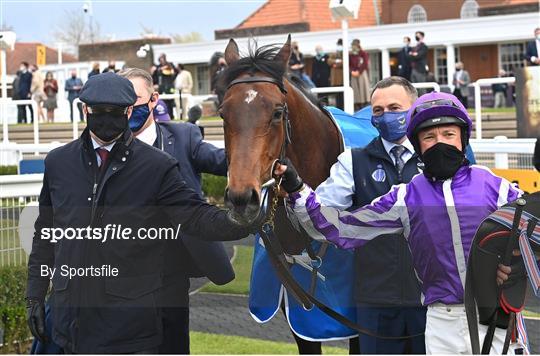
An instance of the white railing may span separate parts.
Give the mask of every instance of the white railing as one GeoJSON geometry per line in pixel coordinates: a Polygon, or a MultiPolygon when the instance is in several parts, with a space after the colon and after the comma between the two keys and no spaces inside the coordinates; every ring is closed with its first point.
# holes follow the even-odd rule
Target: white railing
{"type": "Polygon", "coordinates": [[[480,87],[483,86],[494,84],[511,83],[515,83],[515,77],[506,77],[502,78],[486,78],[478,79],[473,85],[474,89],[475,113],[475,117],[476,139],[482,139],[482,117],[481,111],[482,107],[481,102],[481,94],[480,87]]]}
{"type": "Polygon", "coordinates": [[[20,144],[12,142],[8,143],[0,143],[0,165],[18,165],[20,160],[22,160],[25,153],[32,153],[36,154],[45,153],[45,154],[49,152],[54,149],[64,144],[56,141],[46,144],[20,144]]]}
{"type": "Polygon", "coordinates": [[[354,112],[354,93],[352,87],[348,86],[347,87],[343,86],[337,87],[320,87],[312,88],[311,91],[316,94],[323,93],[344,93],[344,111],[352,115],[354,112]]]}
{"type": "Polygon", "coordinates": [[[438,83],[434,82],[421,82],[417,83],[412,83],[413,86],[417,89],[433,89],[437,92],[440,92],[440,86],[438,83]]]}
{"type": "MultiPolygon", "coordinates": [[[[33,124],[34,144],[39,144],[39,117],[37,109],[37,102],[31,99],[22,100],[0,99],[0,101],[4,107],[11,105],[19,106],[24,105],[31,105],[34,117],[33,124]]],[[[3,143],[8,143],[9,141],[8,125],[8,121],[7,117],[3,117],[3,143]]],[[[2,111],[7,113],[7,110],[2,111]]],[[[29,119],[27,114],[27,121],[29,119]]],[[[26,110],[26,108],[23,109],[26,110]]]]}
{"type": "Polygon", "coordinates": [[[533,156],[536,139],[509,139],[504,136],[498,136],[493,139],[471,139],[470,143],[478,164],[484,165],[491,168],[504,169],[534,169],[533,162],[533,156]]]}
{"type": "MultiPolygon", "coordinates": [[[[204,101],[212,99],[217,99],[217,95],[213,94],[201,95],[183,94],[175,93],[173,94],[160,94],[158,98],[165,100],[181,100],[181,98],[187,98],[187,108],[181,108],[186,111],[193,106],[197,105],[201,105],[204,101]]],[[[180,117],[183,115],[179,111],[180,117]]]]}

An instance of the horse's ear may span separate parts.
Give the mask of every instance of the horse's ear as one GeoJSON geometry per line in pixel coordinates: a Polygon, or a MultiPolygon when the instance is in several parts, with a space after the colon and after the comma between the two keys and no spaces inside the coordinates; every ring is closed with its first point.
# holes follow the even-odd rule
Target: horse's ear
{"type": "Polygon", "coordinates": [[[238,46],[234,39],[231,38],[225,50],[225,60],[228,66],[229,66],[235,62],[240,58],[238,46]]]}
{"type": "Polygon", "coordinates": [[[291,54],[291,35],[289,34],[287,38],[287,40],[283,46],[275,56],[275,60],[281,62],[284,67],[287,68],[288,66],[289,59],[291,54]]]}

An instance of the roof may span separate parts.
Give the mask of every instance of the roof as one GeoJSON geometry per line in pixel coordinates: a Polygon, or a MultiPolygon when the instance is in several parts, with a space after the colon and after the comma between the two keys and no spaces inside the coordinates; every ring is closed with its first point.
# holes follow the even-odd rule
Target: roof
{"type": "MultiPolygon", "coordinates": [[[[269,0],[237,26],[236,29],[241,29],[276,25],[277,23],[282,24],[289,24],[305,22],[309,24],[311,31],[318,31],[336,29],[341,28],[341,21],[333,21],[329,5],[329,0],[269,0]]],[[[376,24],[375,12],[373,4],[373,1],[362,1],[357,18],[349,21],[349,27],[361,27],[372,26],[376,24]]],[[[377,0],[379,12],[382,0],[377,0]]]]}
{"type": "MultiPolygon", "coordinates": [[[[43,44],[38,42],[16,42],[15,47],[13,51],[9,50],[6,52],[7,60],[7,74],[16,74],[21,62],[25,61],[31,64],[36,64],[36,47],[43,44]]],[[[58,60],[58,52],[57,50],[46,46],[46,64],[55,64],[58,60]]],[[[77,62],[77,58],[75,56],[62,52],[62,62],[65,63],[77,62]]]]}

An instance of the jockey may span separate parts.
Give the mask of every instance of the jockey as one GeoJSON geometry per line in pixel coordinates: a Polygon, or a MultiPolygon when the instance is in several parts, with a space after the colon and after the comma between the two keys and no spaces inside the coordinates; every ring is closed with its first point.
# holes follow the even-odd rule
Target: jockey
{"type": "MultiPolygon", "coordinates": [[[[277,166],[274,174],[283,176],[282,186],[289,194],[288,207],[296,216],[305,230],[316,240],[326,240],[346,249],[362,247],[370,240],[382,234],[403,234],[410,247],[415,271],[421,284],[423,305],[428,306],[425,336],[427,354],[459,353],[472,354],[463,302],[467,259],[474,234],[483,220],[498,208],[522,195],[522,191],[506,180],[493,174],[487,167],[469,165],[464,153],[471,133],[472,123],[466,110],[455,96],[443,93],[428,93],[417,99],[407,114],[407,136],[425,164],[423,173],[416,175],[409,183],[395,186],[386,194],[374,200],[371,204],[349,212],[322,206],[315,192],[303,182],[290,162],[277,166]]],[[[492,346],[491,352],[501,354],[507,330],[497,328],[492,346]]],[[[479,325],[481,340],[488,329],[485,325],[479,325]]],[[[510,353],[523,346],[518,342],[510,346],[510,353]]]]}

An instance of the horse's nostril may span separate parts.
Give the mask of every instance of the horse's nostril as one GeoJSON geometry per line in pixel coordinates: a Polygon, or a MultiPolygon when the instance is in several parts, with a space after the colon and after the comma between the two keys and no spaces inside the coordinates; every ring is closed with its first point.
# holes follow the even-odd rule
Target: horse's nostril
{"type": "Polygon", "coordinates": [[[256,190],[254,189],[252,189],[251,199],[250,200],[249,204],[252,206],[259,206],[260,203],[259,196],[256,190]]]}

